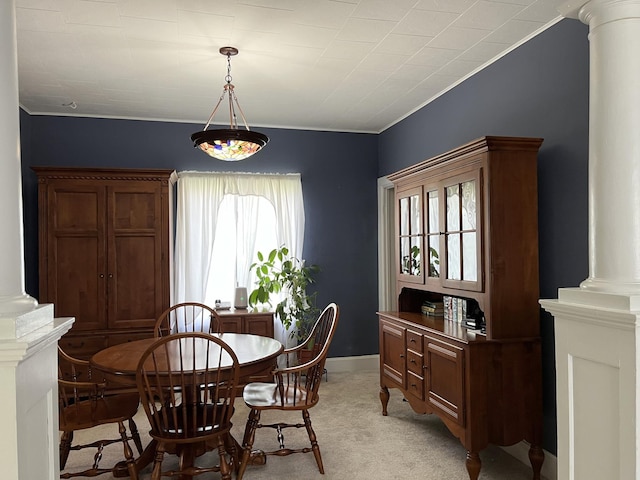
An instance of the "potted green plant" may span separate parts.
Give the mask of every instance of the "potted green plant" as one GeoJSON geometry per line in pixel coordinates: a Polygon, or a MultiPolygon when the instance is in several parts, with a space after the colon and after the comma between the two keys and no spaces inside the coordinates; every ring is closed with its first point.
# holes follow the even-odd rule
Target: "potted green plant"
{"type": "Polygon", "coordinates": [[[251,308],[256,308],[260,305],[268,305],[273,309],[287,331],[291,331],[290,336],[299,341],[307,337],[321,310],[316,305],[317,292],[307,293],[307,287],[315,281],[313,277],[320,269],[317,265],[305,265],[304,261],[290,255],[287,246],[282,246],[273,250],[266,256],[261,252],[256,253],[258,261],[251,265],[250,270],[254,270],[257,276],[256,287],[250,294],[248,301],[251,308]],[[274,306],[271,301],[271,296],[281,292],[285,293],[283,299],[274,306]]]}

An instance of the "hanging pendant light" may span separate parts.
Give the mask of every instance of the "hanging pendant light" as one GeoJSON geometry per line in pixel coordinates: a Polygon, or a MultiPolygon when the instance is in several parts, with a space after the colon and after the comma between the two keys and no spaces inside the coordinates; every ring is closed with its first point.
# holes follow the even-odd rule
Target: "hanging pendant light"
{"type": "Polygon", "coordinates": [[[227,74],[225,78],[227,83],[223,86],[223,91],[203,130],[192,134],[191,139],[194,143],[194,147],[198,147],[204,152],[217,159],[228,161],[234,161],[246,159],[256,153],[270,141],[267,136],[261,133],[250,130],[247,123],[234,91],[234,86],[231,82],[231,66],[230,57],[238,54],[238,50],[234,47],[221,47],[220,53],[227,56],[227,74]],[[218,108],[226,96],[228,97],[230,121],[229,128],[221,129],[207,130],[218,108]],[[246,130],[238,130],[236,108],[240,114],[246,130]]]}

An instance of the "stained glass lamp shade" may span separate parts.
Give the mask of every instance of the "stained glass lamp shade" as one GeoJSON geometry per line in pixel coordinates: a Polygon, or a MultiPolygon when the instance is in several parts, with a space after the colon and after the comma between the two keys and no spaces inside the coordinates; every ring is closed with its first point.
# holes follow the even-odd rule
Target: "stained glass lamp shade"
{"type": "Polygon", "coordinates": [[[191,139],[197,147],[210,156],[221,160],[232,161],[242,160],[247,158],[258,152],[269,140],[267,136],[261,133],[248,130],[244,131],[236,129],[217,129],[212,130],[197,132],[191,135],[191,139]]]}

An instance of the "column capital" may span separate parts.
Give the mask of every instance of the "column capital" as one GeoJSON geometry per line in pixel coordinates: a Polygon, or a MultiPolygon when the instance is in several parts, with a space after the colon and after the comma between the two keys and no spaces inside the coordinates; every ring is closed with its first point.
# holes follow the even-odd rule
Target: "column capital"
{"type": "Polygon", "coordinates": [[[578,19],[584,23],[594,27],[612,21],[628,18],[640,18],[640,0],[568,0],[558,5],[558,11],[565,17],[578,19]]]}

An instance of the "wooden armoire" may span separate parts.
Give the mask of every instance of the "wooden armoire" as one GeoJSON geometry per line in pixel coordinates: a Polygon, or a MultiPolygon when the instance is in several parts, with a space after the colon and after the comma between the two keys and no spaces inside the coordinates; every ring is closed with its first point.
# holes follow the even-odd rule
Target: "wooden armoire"
{"type": "Polygon", "coordinates": [[[94,353],[108,346],[150,336],[156,319],[170,304],[170,278],[172,189],[176,174],[173,170],[33,167],[38,177],[39,217],[39,303],[53,303],[56,317],[76,317],[72,329],[60,341],[60,345],[67,353],[86,360],[94,353]]]}

